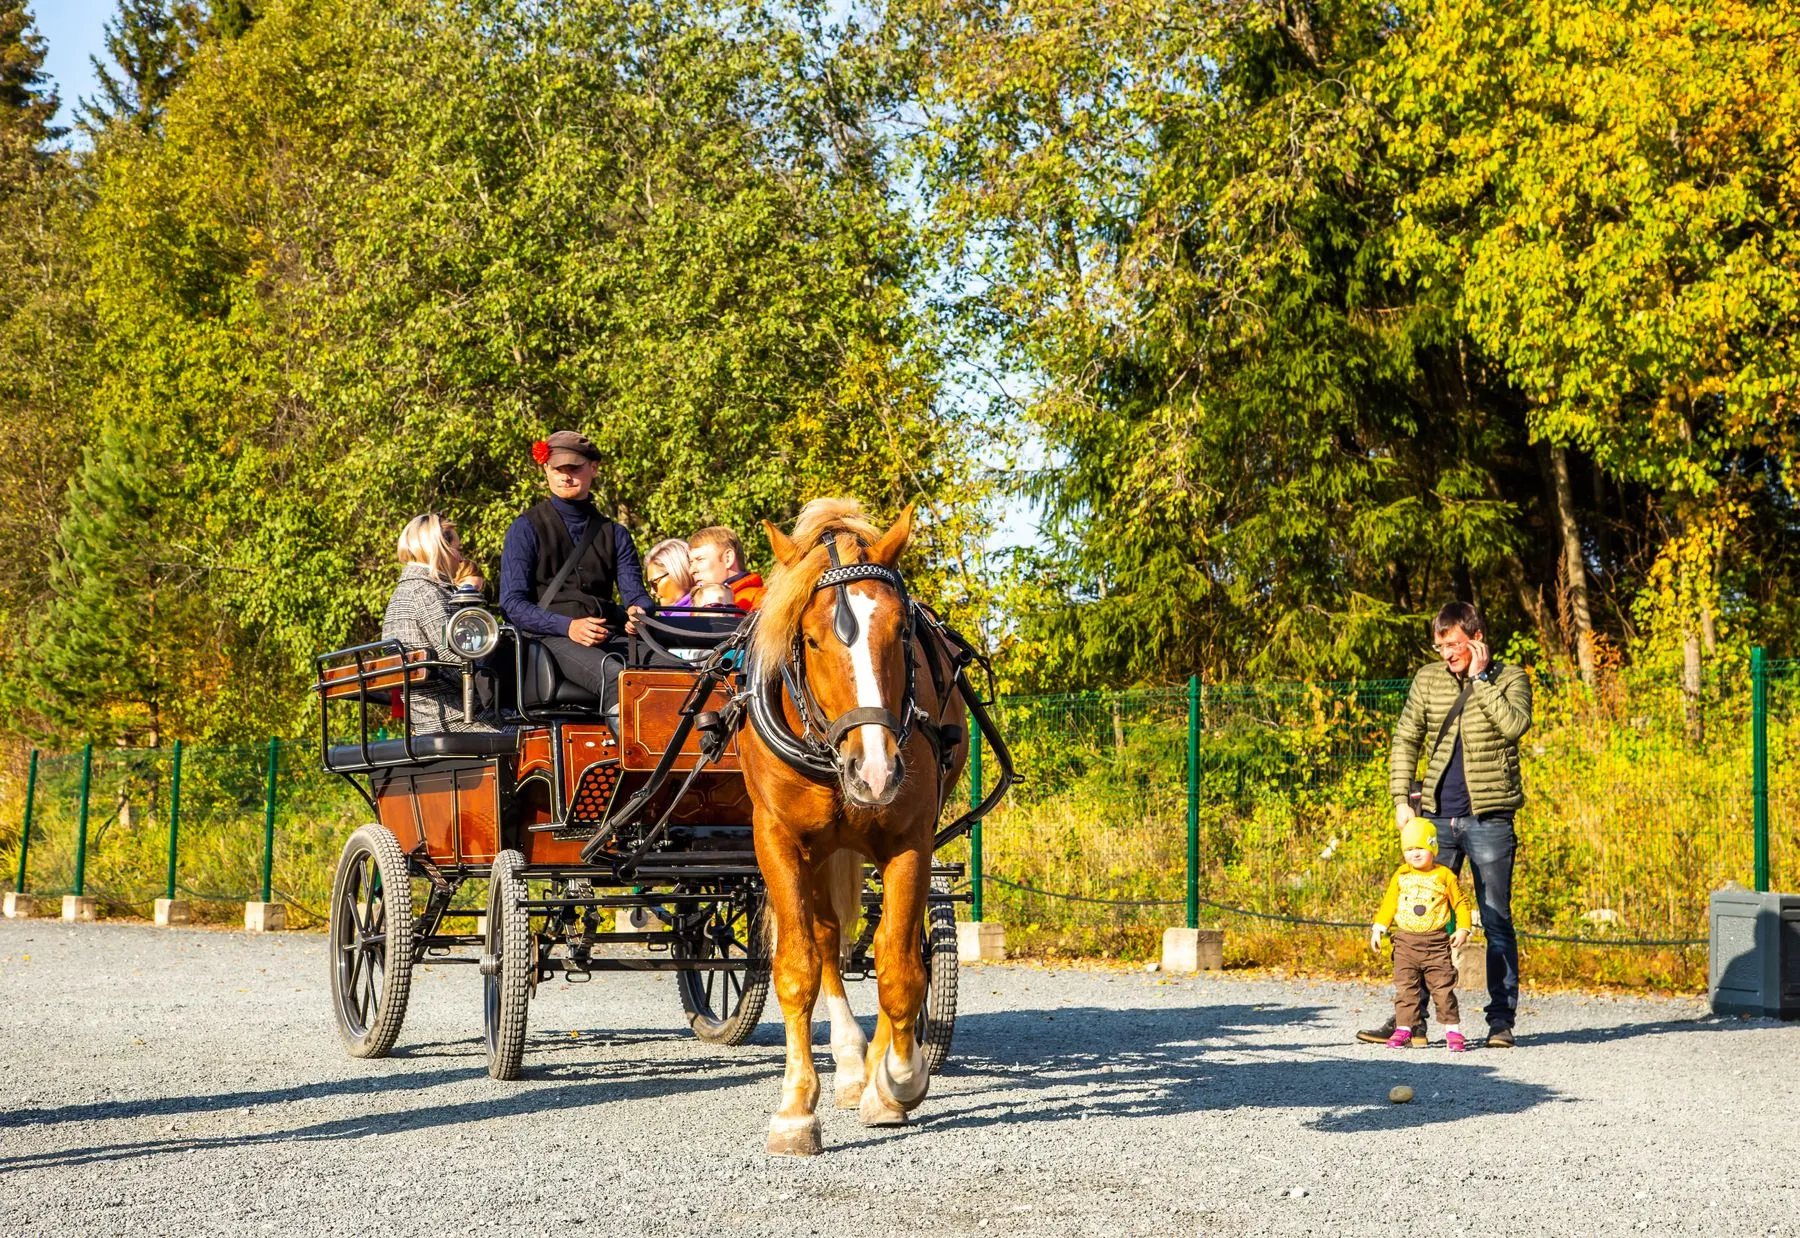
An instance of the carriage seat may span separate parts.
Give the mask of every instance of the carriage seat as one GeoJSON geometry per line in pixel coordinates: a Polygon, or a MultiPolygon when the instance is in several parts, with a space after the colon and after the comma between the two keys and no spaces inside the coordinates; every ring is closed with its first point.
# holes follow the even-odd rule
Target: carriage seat
{"type": "MultiPolygon", "coordinates": [[[[511,755],[518,750],[518,733],[513,731],[495,732],[447,732],[413,735],[411,757],[404,739],[371,740],[367,748],[368,765],[406,764],[410,761],[480,758],[511,755]]],[[[364,764],[364,750],[359,744],[333,745],[327,752],[327,767],[331,769],[361,768],[364,764]]]]}
{"type": "Polygon", "coordinates": [[[600,701],[585,688],[567,679],[562,675],[553,658],[540,642],[526,638],[523,651],[523,679],[519,689],[527,710],[577,714],[596,714],[600,708],[600,701]]]}

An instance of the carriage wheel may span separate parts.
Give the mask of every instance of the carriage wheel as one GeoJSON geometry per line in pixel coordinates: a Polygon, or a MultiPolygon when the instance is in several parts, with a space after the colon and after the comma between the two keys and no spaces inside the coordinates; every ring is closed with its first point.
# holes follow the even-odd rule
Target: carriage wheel
{"type": "Polygon", "coordinates": [[[928,906],[923,928],[922,941],[926,978],[926,989],[921,1008],[918,1033],[930,1072],[934,1075],[940,1071],[948,1057],[954,1033],[956,1015],[959,967],[955,910],[951,904],[935,903],[928,906]]]}
{"type": "Polygon", "coordinates": [[[521,871],[525,862],[519,851],[511,849],[500,851],[491,868],[487,914],[486,939],[481,967],[484,983],[484,1019],[489,1075],[496,1080],[514,1080],[520,1076],[525,1043],[528,1005],[535,976],[536,946],[527,910],[520,904],[528,897],[526,883],[521,871]]]}
{"type": "Polygon", "coordinates": [[[339,1035],[350,1055],[363,1058],[386,1057],[397,1039],[406,1012],[412,971],[414,921],[408,860],[391,832],[376,823],[357,828],[345,845],[335,872],[329,915],[330,984],[339,1035]]]}
{"type": "Polygon", "coordinates": [[[697,1038],[708,1043],[735,1046],[745,1044],[761,1017],[770,985],[770,967],[763,944],[763,901],[759,895],[744,899],[734,898],[717,903],[692,932],[680,932],[671,946],[676,959],[740,959],[742,966],[716,970],[683,970],[676,975],[684,1011],[697,1038]]]}

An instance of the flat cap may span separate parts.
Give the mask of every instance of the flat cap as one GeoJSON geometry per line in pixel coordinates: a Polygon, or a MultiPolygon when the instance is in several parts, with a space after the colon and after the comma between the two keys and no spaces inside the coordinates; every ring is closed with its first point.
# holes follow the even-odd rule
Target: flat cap
{"type": "Polygon", "coordinates": [[[532,454],[538,463],[551,466],[567,464],[578,464],[585,460],[596,461],[600,459],[599,451],[590,439],[578,432],[570,430],[560,430],[551,434],[545,439],[533,444],[532,454]]]}

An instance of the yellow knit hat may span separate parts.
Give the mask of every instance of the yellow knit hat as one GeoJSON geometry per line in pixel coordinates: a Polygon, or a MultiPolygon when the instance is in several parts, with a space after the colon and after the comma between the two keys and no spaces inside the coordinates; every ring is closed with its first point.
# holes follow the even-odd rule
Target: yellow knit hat
{"type": "Polygon", "coordinates": [[[1438,841],[1434,823],[1428,819],[1415,816],[1406,823],[1401,832],[1402,851],[1420,848],[1428,849],[1435,855],[1438,851],[1438,841]]]}

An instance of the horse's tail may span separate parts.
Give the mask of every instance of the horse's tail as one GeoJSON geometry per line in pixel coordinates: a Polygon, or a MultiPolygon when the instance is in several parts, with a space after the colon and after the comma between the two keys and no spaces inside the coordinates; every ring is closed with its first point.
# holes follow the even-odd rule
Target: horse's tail
{"type": "Polygon", "coordinates": [[[824,885],[831,909],[839,927],[839,968],[847,963],[856,939],[857,924],[861,913],[861,897],[863,886],[863,856],[851,848],[841,848],[825,860],[824,885]]]}

